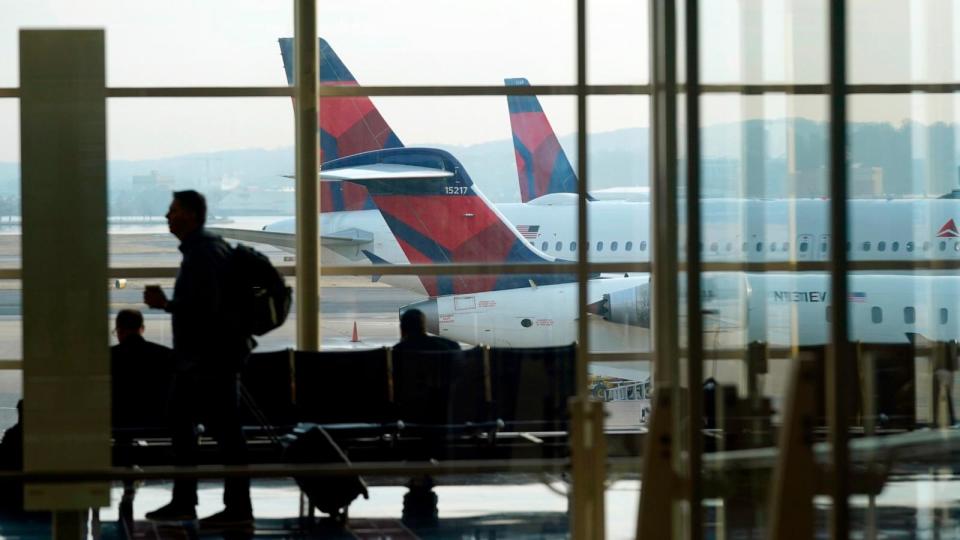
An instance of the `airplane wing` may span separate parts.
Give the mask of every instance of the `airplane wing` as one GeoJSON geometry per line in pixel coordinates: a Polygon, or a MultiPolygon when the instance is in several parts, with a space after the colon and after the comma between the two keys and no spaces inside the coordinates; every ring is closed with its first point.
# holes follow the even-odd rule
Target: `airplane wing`
{"type": "MultiPolygon", "coordinates": [[[[226,238],[239,241],[265,244],[293,251],[296,247],[295,235],[291,233],[223,228],[207,228],[208,231],[226,238]]],[[[373,234],[367,231],[353,228],[321,235],[321,245],[328,247],[359,246],[373,243],[373,234]]]]}

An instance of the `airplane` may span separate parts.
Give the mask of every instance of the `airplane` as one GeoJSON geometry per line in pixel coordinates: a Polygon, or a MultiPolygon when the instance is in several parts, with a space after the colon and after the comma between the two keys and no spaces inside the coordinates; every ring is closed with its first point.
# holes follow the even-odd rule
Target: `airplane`
{"type": "MultiPolygon", "coordinates": [[[[479,191],[461,164],[449,153],[436,149],[408,148],[367,152],[330,162],[321,179],[353,182],[365,186],[411,262],[464,264],[555,263],[557,259],[535,250],[479,191]]],[[[421,309],[427,316],[429,331],[461,342],[508,346],[538,346],[564,344],[577,334],[576,279],[566,274],[522,274],[447,276],[419,276],[432,298],[403,307],[421,309]]],[[[772,346],[817,345],[829,343],[830,274],[820,273],[779,273],[705,272],[701,294],[707,348],[726,348],[762,340],[772,346]]],[[[883,344],[960,339],[960,276],[912,276],[851,274],[849,301],[852,340],[883,344]]],[[[587,284],[592,351],[649,351],[651,312],[651,287],[648,274],[628,277],[593,276],[587,284]]],[[[681,326],[686,315],[681,307],[681,326]]]]}

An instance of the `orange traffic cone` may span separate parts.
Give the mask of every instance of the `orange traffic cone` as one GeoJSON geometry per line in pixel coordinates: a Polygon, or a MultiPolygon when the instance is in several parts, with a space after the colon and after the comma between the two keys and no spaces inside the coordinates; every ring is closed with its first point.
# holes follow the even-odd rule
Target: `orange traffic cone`
{"type": "Polygon", "coordinates": [[[358,330],[356,321],[354,321],[351,342],[355,343],[360,341],[358,335],[358,330]]]}

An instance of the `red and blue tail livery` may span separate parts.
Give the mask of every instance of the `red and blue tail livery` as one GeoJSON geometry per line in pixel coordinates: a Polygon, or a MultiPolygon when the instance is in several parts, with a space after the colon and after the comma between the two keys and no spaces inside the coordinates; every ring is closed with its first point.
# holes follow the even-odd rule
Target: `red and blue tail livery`
{"type": "MultiPolygon", "coordinates": [[[[468,264],[553,263],[554,259],[534,250],[476,188],[462,165],[449,153],[440,149],[408,148],[371,152],[348,157],[325,164],[324,178],[333,178],[358,183],[367,189],[411,264],[454,263],[468,264]]],[[[481,276],[420,276],[421,281],[430,296],[437,296],[519,288],[571,282],[574,276],[556,274],[504,274],[481,276]]]]}
{"type": "MultiPolygon", "coordinates": [[[[322,99],[319,115],[321,162],[333,160],[359,153],[389,148],[402,148],[403,144],[368,97],[326,97],[322,99]]],[[[321,212],[375,209],[374,205],[362,187],[350,184],[327,183],[321,186],[321,212]]],[[[324,39],[320,38],[318,43],[319,61],[319,85],[358,86],[357,81],[339,57],[324,39]]],[[[294,50],[292,38],[279,38],[279,43],[288,85],[294,83],[294,50]]]]}
{"type": "MultiPolygon", "coordinates": [[[[573,168],[560,144],[556,135],[537,98],[531,95],[508,95],[507,99],[512,131],[522,202],[526,202],[551,193],[577,193],[577,178],[573,168]]],[[[507,86],[529,86],[529,82],[523,78],[504,79],[507,86]]]]}

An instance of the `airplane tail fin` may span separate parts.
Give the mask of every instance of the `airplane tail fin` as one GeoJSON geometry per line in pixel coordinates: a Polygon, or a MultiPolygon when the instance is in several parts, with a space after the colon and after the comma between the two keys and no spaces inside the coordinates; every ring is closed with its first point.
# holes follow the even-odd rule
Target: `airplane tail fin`
{"type": "MultiPolygon", "coordinates": [[[[321,153],[320,158],[321,162],[333,160],[355,154],[375,150],[404,147],[402,142],[387,123],[369,97],[327,97],[322,99],[319,120],[321,153]]],[[[371,209],[375,207],[363,188],[355,185],[338,186],[332,184],[321,187],[321,212],[371,209]]],[[[358,82],[337,54],[322,37],[318,41],[319,65],[319,84],[324,85],[357,86],[358,82]]],[[[294,84],[294,50],[292,38],[279,38],[279,44],[288,84],[294,84]]]]}
{"type": "MultiPolygon", "coordinates": [[[[559,142],[557,137],[536,96],[512,96],[507,96],[522,202],[526,202],[551,193],[577,193],[577,178],[573,168],[559,142]]],[[[529,82],[523,78],[504,79],[507,86],[529,86],[529,82]]]]}
{"type": "MultiPolygon", "coordinates": [[[[449,263],[473,264],[536,263],[552,263],[556,260],[535,250],[477,189],[461,164],[449,153],[436,149],[406,148],[365,153],[327,163],[320,176],[325,180],[337,180],[360,184],[366,188],[411,263],[416,264],[449,263]]],[[[554,274],[504,274],[484,276],[421,276],[421,282],[431,296],[461,294],[571,282],[574,276],[554,274]]]]}

